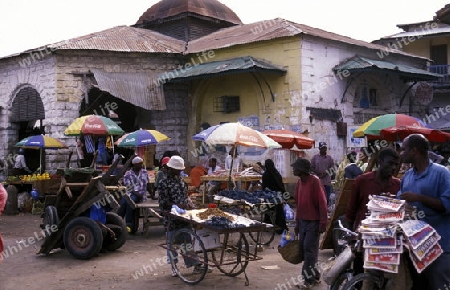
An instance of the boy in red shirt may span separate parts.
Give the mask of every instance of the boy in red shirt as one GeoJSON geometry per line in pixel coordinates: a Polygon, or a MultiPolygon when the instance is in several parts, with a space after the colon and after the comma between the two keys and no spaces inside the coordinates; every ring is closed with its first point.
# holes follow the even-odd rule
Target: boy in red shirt
{"type": "Polygon", "coordinates": [[[326,197],[323,185],[318,177],[311,174],[311,162],[305,159],[299,157],[292,165],[294,175],[300,178],[297,183],[295,191],[296,211],[296,220],[300,244],[303,251],[304,262],[303,263],[302,274],[304,281],[303,288],[309,289],[312,285],[320,283],[320,273],[316,266],[318,260],[319,242],[320,234],[326,230],[327,220],[327,206],[326,197]]]}

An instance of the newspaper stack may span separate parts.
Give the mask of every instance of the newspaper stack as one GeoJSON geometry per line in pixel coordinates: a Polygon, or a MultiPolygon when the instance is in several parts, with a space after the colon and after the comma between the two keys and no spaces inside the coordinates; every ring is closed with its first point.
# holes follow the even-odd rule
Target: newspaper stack
{"type": "Polygon", "coordinates": [[[375,269],[393,273],[398,273],[398,266],[400,263],[400,256],[403,251],[403,241],[401,236],[397,236],[398,223],[404,220],[405,214],[405,201],[392,198],[385,196],[374,196],[369,196],[369,201],[367,205],[370,212],[369,216],[361,222],[361,226],[359,227],[359,231],[362,235],[364,251],[364,269],[375,269]]]}
{"type": "Polygon", "coordinates": [[[405,237],[406,244],[409,249],[409,255],[417,272],[420,273],[429,265],[441,255],[443,251],[438,242],[441,238],[439,234],[435,230],[435,229],[425,222],[420,220],[408,220],[399,224],[405,237]]]}

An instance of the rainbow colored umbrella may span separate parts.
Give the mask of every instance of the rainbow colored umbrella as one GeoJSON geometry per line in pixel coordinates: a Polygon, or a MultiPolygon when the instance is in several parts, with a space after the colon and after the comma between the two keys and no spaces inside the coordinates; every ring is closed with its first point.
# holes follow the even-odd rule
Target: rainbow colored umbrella
{"type": "Polygon", "coordinates": [[[114,121],[109,118],[103,116],[97,115],[86,115],[76,119],[68,126],[64,132],[64,134],[68,136],[91,135],[121,135],[125,133],[123,129],[117,125],[114,121]]]}
{"type": "Polygon", "coordinates": [[[151,130],[139,129],[139,130],[126,134],[118,139],[116,143],[118,147],[140,147],[150,145],[154,145],[162,141],[171,139],[166,135],[156,130],[151,130]]]}
{"type": "Polygon", "coordinates": [[[386,114],[371,119],[362,125],[353,133],[353,137],[357,138],[361,138],[365,136],[369,138],[381,138],[380,133],[381,130],[390,127],[412,126],[429,128],[424,122],[417,118],[408,115],[402,114],[386,114]]]}

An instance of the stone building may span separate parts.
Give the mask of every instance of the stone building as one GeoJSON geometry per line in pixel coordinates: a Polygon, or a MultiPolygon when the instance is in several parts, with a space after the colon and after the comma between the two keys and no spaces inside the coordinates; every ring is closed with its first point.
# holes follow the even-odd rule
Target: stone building
{"type": "MultiPolygon", "coordinates": [[[[77,117],[90,113],[106,115],[113,109],[126,132],[141,128],[156,129],[170,136],[170,140],[156,146],[157,159],[166,150],[179,150],[182,156],[194,163],[197,144],[190,138],[206,124],[241,121],[257,129],[284,128],[307,133],[318,141],[327,141],[330,145],[330,153],[338,160],[347,150],[347,138],[346,125],[359,125],[371,116],[392,112],[420,111],[411,98],[408,88],[411,82],[437,78],[426,70],[429,59],[394,50],[381,60],[377,55],[382,46],[357,40],[282,19],[265,20],[245,25],[232,10],[216,0],[163,0],[148,9],[133,26],[121,26],[19,53],[0,59],[0,128],[4,141],[0,146],[0,156],[7,156],[14,153],[14,144],[30,132],[30,128],[37,127],[42,132],[63,140],[73,148],[75,138],[63,136],[64,128],[77,117]]],[[[54,168],[65,164],[67,151],[62,150],[57,152],[47,152],[46,163],[54,168]]]]}

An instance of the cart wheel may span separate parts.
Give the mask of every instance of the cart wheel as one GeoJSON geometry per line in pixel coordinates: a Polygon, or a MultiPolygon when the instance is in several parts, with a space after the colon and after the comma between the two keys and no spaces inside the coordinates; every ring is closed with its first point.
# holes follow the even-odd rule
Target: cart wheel
{"type": "MultiPolygon", "coordinates": [[[[267,246],[268,245],[274,240],[276,227],[275,222],[275,216],[274,212],[270,211],[267,212],[262,214],[261,215],[261,221],[264,221],[264,215],[267,214],[270,219],[270,223],[274,226],[270,227],[266,227],[265,230],[260,232],[260,238],[259,245],[263,245],[267,246]]],[[[258,232],[249,232],[249,236],[255,243],[259,242],[257,240],[258,236],[258,232]]]]}
{"type": "Polygon", "coordinates": [[[79,259],[88,259],[95,255],[97,255],[101,249],[103,240],[102,231],[98,224],[93,220],[89,218],[85,217],[76,217],[68,223],[64,231],[64,243],[66,248],[70,254],[79,259]]]}
{"type": "Polygon", "coordinates": [[[50,205],[45,208],[44,213],[43,219],[43,223],[40,227],[44,230],[45,238],[49,237],[52,231],[52,227],[56,226],[59,224],[59,220],[56,207],[50,205]]]}
{"type": "Polygon", "coordinates": [[[106,235],[103,241],[103,248],[109,251],[113,251],[122,247],[125,243],[128,235],[126,225],[122,218],[115,213],[111,212],[106,212],[106,226],[110,228],[115,234],[115,240],[112,239],[110,233],[106,233],[106,235]]]}
{"type": "Polygon", "coordinates": [[[244,234],[239,232],[235,232],[233,233],[225,233],[219,235],[220,239],[221,248],[218,249],[212,252],[212,258],[215,264],[220,271],[226,275],[233,277],[238,275],[244,272],[249,262],[249,245],[247,240],[244,234]]]}
{"type": "Polygon", "coordinates": [[[204,277],[208,270],[208,257],[202,241],[199,236],[189,229],[178,229],[173,235],[168,243],[168,249],[171,251],[169,255],[170,262],[172,267],[176,272],[179,278],[186,283],[193,285],[198,283],[203,280],[204,277]]]}

